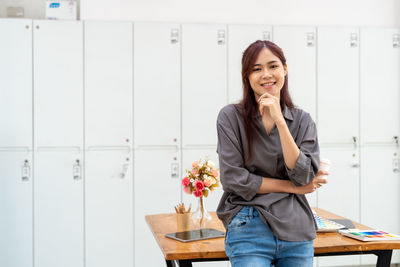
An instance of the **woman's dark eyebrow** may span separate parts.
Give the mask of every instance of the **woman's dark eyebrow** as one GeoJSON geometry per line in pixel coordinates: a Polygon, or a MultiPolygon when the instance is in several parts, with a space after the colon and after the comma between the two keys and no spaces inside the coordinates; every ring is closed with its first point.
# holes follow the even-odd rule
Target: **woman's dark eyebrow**
{"type": "MultiPolygon", "coordinates": [[[[274,61],[269,61],[267,64],[277,63],[279,61],[276,60],[272,60],[274,61]]],[[[258,66],[262,66],[262,64],[254,64],[253,67],[258,66]]]]}

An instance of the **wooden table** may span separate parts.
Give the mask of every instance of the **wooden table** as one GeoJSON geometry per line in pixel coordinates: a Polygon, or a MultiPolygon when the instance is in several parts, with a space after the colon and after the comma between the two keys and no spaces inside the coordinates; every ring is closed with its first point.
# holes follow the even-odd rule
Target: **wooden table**
{"type": "MultiPolygon", "coordinates": [[[[177,232],[176,218],[176,214],[172,213],[170,214],[164,214],[150,215],[146,216],[146,220],[152,232],[164,255],[168,267],[176,266],[177,262],[181,267],[192,266],[192,262],[217,261],[227,261],[228,259],[225,253],[224,238],[220,238],[184,243],[165,237],[165,233],[177,232]]],[[[393,249],[400,249],[400,241],[394,241],[364,242],[343,236],[338,233],[318,233],[317,237],[314,241],[314,250],[315,256],[357,255],[358,254],[374,254],[378,256],[377,263],[377,267],[389,267],[393,249]]],[[[318,215],[325,218],[332,219],[343,219],[343,217],[336,215],[322,209],[314,208],[318,215]]],[[[225,231],[221,221],[216,216],[215,212],[211,212],[213,219],[211,223],[208,227],[220,230],[225,231]]],[[[359,229],[372,229],[368,227],[353,221],[353,224],[359,229]]]]}

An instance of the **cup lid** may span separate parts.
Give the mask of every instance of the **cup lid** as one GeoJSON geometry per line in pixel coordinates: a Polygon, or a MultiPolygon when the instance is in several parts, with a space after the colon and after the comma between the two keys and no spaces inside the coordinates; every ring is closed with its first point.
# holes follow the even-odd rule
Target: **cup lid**
{"type": "Polygon", "coordinates": [[[330,166],[331,162],[329,159],[321,157],[320,159],[320,163],[322,163],[329,164],[330,166]]]}

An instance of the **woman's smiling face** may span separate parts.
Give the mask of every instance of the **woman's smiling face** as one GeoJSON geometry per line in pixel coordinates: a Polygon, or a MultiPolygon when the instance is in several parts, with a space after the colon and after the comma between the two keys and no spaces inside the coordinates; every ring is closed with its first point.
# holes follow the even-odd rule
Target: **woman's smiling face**
{"type": "Polygon", "coordinates": [[[261,95],[262,95],[266,92],[276,97],[280,98],[280,92],[283,86],[285,81],[285,77],[287,73],[287,66],[282,64],[279,58],[272,53],[268,48],[263,48],[259,54],[256,61],[251,70],[249,77],[249,82],[254,93],[257,101],[261,95]]]}

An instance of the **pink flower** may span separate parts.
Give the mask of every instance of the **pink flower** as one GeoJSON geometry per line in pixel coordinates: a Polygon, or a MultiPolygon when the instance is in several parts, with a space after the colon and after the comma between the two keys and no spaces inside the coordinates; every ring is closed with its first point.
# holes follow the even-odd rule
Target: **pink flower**
{"type": "Polygon", "coordinates": [[[193,169],[194,168],[197,168],[199,166],[199,162],[198,161],[194,161],[192,164],[193,169]]]}
{"type": "Polygon", "coordinates": [[[184,192],[188,194],[191,194],[191,191],[189,186],[184,186],[183,189],[184,192]]]}
{"type": "Polygon", "coordinates": [[[196,191],[203,191],[204,187],[204,185],[203,181],[197,180],[195,184],[195,187],[196,191]]]}
{"type": "Polygon", "coordinates": [[[190,179],[188,177],[184,177],[182,180],[182,185],[184,186],[188,186],[190,183],[190,179]]]}
{"type": "Polygon", "coordinates": [[[194,194],[196,197],[200,197],[204,194],[201,193],[203,192],[201,191],[196,190],[195,192],[194,190],[194,194]]]}
{"type": "Polygon", "coordinates": [[[211,179],[208,177],[204,179],[204,184],[207,188],[208,187],[211,185],[211,179]]]}
{"type": "Polygon", "coordinates": [[[219,174],[217,170],[213,170],[212,173],[215,178],[219,176],[219,174]]]}
{"type": "Polygon", "coordinates": [[[192,172],[193,176],[194,175],[198,173],[197,169],[193,169],[192,172]]]}

